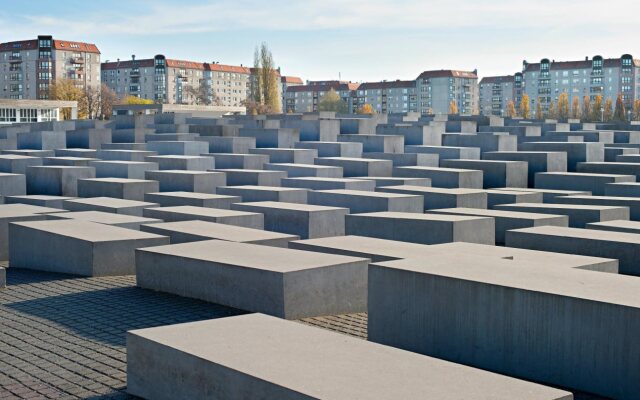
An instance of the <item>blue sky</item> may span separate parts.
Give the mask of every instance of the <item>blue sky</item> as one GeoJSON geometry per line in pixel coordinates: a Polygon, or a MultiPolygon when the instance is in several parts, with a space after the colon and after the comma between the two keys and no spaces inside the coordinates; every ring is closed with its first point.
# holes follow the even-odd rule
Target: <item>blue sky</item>
{"type": "Polygon", "coordinates": [[[478,69],[480,76],[510,74],[520,70],[523,58],[533,63],[544,57],[557,60],[578,59],[599,54],[608,57],[616,57],[628,52],[640,59],[640,48],[637,44],[640,28],[637,18],[640,12],[640,2],[636,0],[506,0],[301,0],[297,1],[265,0],[115,0],[111,1],[43,0],[22,0],[0,10],[0,42],[31,38],[41,34],[52,34],[56,38],[97,43],[104,60],[128,59],[134,54],[141,59],[161,53],[171,58],[245,65],[251,64],[255,45],[266,40],[284,74],[300,76],[304,79],[342,79],[356,81],[414,79],[421,71],[431,69],[478,69]]]}

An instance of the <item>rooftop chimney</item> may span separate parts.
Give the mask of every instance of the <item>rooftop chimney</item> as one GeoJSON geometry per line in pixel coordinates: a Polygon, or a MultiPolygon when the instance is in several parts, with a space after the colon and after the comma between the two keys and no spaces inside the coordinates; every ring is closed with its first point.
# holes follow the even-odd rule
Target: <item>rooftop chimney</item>
{"type": "Polygon", "coordinates": [[[132,54],[131,58],[133,59],[131,60],[135,60],[135,54],[132,54]]]}

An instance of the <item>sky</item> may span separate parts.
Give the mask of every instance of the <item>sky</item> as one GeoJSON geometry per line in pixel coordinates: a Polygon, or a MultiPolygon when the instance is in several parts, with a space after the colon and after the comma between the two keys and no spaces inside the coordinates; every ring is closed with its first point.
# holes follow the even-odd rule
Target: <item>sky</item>
{"type": "Polygon", "coordinates": [[[629,53],[640,59],[640,48],[636,39],[640,36],[640,0],[313,0],[284,1],[278,0],[83,0],[19,0],[0,0],[11,5],[0,8],[0,42],[29,39],[48,34],[60,39],[96,43],[102,54],[102,60],[149,58],[161,53],[169,58],[237,65],[252,65],[254,46],[266,41],[283,73],[311,80],[343,79],[356,82],[403,79],[415,79],[423,70],[442,69],[477,70],[480,77],[511,74],[522,70],[522,61],[537,62],[543,58],[559,60],[579,60],[599,54],[607,58],[629,53]]]}

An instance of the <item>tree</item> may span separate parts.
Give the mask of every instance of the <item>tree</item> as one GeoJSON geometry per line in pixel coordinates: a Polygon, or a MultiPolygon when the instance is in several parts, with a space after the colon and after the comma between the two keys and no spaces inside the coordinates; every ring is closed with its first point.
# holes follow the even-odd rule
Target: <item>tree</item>
{"type": "Polygon", "coordinates": [[[455,100],[451,100],[449,107],[448,114],[458,114],[458,109],[457,104],[455,100]]]}
{"type": "Polygon", "coordinates": [[[348,113],[348,107],[347,103],[343,100],[335,90],[336,89],[331,88],[320,100],[318,103],[318,111],[332,111],[338,113],[348,113]]]}
{"type": "MultiPolygon", "coordinates": [[[[78,119],[86,119],[88,115],[86,97],[83,89],[77,86],[74,81],[66,78],[63,78],[52,82],[49,87],[49,98],[53,100],[73,101],[77,101],[78,105],[78,119]]],[[[71,119],[71,109],[63,109],[62,111],[63,119],[71,119]]]]}
{"type": "Polygon", "coordinates": [[[590,122],[592,119],[592,110],[591,101],[589,96],[585,96],[583,97],[582,116],[582,121],[585,122],[590,122]]]}
{"type": "Polygon", "coordinates": [[[601,95],[597,95],[595,96],[593,104],[591,108],[591,121],[600,121],[602,118],[602,110],[603,106],[602,101],[602,97],[601,95]]]}
{"type": "Polygon", "coordinates": [[[279,73],[275,66],[272,54],[265,42],[254,50],[254,64],[252,80],[251,81],[250,92],[253,103],[246,102],[254,105],[251,111],[262,111],[262,113],[281,113],[281,99],[279,93],[279,73]]]}
{"type": "Polygon", "coordinates": [[[102,118],[109,119],[112,114],[113,105],[117,103],[117,96],[115,92],[105,84],[101,84],[101,94],[100,113],[102,118]]]}
{"type": "Polygon", "coordinates": [[[571,114],[571,118],[574,119],[580,119],[580,115],[581,113],[579,97],[575,96],[574,96],[572,101],[571,114]]]}
{"type": "Polygon", "coordinates": [[[528,95],[526,94],[525,93],[522,97],[520,104],[520,116],[525,119],[529,119],[530,117],[530,100],[528,95]]]}
{"type": "Polygon", "coordinates": [[[608,122],[612,120],[613,114],[613,102],[611,98],[612,97],[607,97],[607,99],[605,100],[603,116],[603,120],[608,122]]]}
{"type": "Polygon", "coordinates": [[[617,96],[613,118],[616,121],[621,121],[626,122],[627,119],[626,112],[622,96],[623,95],[619,93],[617,96]]]}
{"type": "Polygon", "coordinates": [[[207,80],[201,79],[198,86],[196,87],[189,85],[184,87],[184,92],[189,96],[193,98],[193,103],[197,105],[221,105],[221,102],[216,93],[212,91],[209,91],[209,87],[206,83],[207,80]]]}
{"type": "Polygon", "coordinates": [[[539,97],[538,100],[536,104],[535,119],[540,120],[542,120],[544,117],[542,106],[540,99],[539,97]]]}
{"type": "Polygon", "coordinates": [[[364,103],[356,112],[359,114],[367,114],[371,115],[376,113],[372,105],[368,103],[364,103]]]}
{"type": "Polygon", "coordinates": [[[137,105],[154,104],[153,100],[149,99],[146,99],[135,96],[130,95],[123,98],[120,102],[121,104],[130,105],[137,105]]]}
{"type": "Polygon", "coordinates": [[[510,118],[514,118],[516,115],[515,105],[513,101],[511,100],[506,104],[505,116],[510,118]]]}
{"type": "Polygon", "coordinates": [[[553,101],[551,101],[548,106],[547,112],[546,114],[546,118],[556,120],[558,117],[558,115],[555,104],[553,101]]]}
{"type": "Polygon", "coordinates": [[[634,101],[633,110],[633,120],[636,121],[640,121],[640,99],[634,101]]]}
{"type": "Polygon", "coordinates": [[[562,92],[559,96],[558,101],[558,118],[561,120],[567,120],[569,116],[569,106],[568,95],[566,92],[562,92]]]}

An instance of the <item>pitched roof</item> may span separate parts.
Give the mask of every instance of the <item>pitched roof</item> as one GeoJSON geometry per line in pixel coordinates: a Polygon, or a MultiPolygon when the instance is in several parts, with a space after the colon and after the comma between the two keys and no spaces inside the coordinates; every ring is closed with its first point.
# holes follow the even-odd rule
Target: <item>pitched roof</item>
{"type": "Polygon", "coordinates": [[[478,79],[477,72],[473,71],[446,70],[433,70],[431,71],[425,71],[420,74],[417,79],[434,78],[444,77],[465,78],[478,79]]]}
{"type": "MultiPolygon", "coordinates": [[[[56,50],[65,50],[76,51],[100,54],[100,52],[96,45],[89,43],[54,39],[52,47],[56,50]]],[[[38,39],[33,39],[31,40],[16,41],[1,43],[0,46],[0,51],[23,50],[33,50],[38,49],[38,39]]]]}
{"type": "Polygon", "coordinates": [[[303,82],[301,78],[292,76],[283,76],[281,77],[281,81],[282,83],[295,84],[303,84],[303,82]]]}
{"type": "MultiPolygon", "coordinates": [[[[106,62],[101,64],[101,70],[107,70],[123,68],[131,68],[135,65],[133,60],[124,60],[126,61],[106,62]]],[[[142,67],[154,67],[154,59],[143,59],[141,60],[135,60],[137,66],[142,67]]]]}
{"type": "Polygon", "coordinates": [[[401,88],[411,88],[416,87],[416,81],[405,81],[398,80],[394,81],[370,82],[361,83],[357,90],[378,89],[401,88]]]}
{"type": "Polygon", "coordinates": [[[484,77],[480,80],[480,84],[502,83],[510,83],[514,82],[514,76],[512,75],[505,75],[507,76],[502,76],[484,77]]]}
{"type": "MultiPolygon", "coordinates": [[[[218,64],[213,64],[182,60],[170,59],[166,59],[166,63],[167,67],[176,68],[180,68],[201,70],[247,74],[251,74],[251,69],[247,67],[218,64]]],[[[132,68],[134,64],[133,60],[124,60],[126,61],[121,61],[102,63],[102,69],[132,68]]],[[[140,67],[153,67],[155,63],[154,59],[142,59],[134,61],[140,67]]]]}

